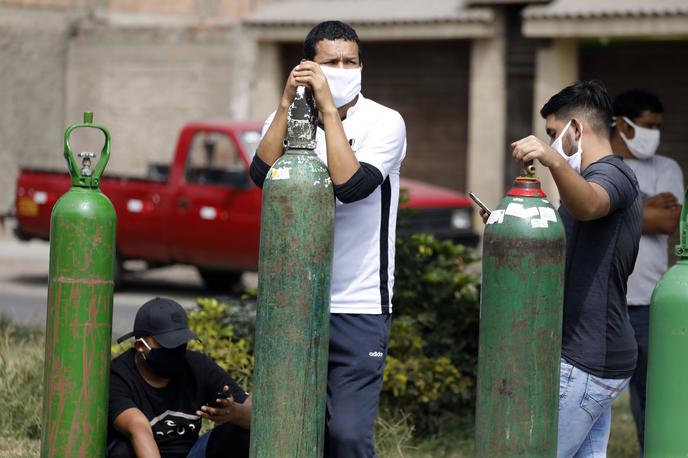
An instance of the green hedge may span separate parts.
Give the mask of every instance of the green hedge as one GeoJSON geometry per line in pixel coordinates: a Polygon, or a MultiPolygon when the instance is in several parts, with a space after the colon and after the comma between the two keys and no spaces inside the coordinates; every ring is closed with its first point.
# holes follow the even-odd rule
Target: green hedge
{"type": "MultiPolygon", "coordinates": [[[[444,412],[462,415],[472,412],[477,360],[479,301],[479,275],[470,269],[476,260],[474,254],[463,246],[447,241],[438,241],[433,236],[418,234],[397,242],[396,275],[394,294],[394,314],[380,407],[389,412],[405,412],[420,432],[434,431],[444,412]]],[[[245,388],[251,391],[251,376],[253,364],[253,333],[255,321],[255,302],[250,296],[230,305],[211,299],[198,299],[198,309],[189,313],[190,326],[203,340],[203,344],[193,343],[192,347],[207,352],[245,388]]]]}

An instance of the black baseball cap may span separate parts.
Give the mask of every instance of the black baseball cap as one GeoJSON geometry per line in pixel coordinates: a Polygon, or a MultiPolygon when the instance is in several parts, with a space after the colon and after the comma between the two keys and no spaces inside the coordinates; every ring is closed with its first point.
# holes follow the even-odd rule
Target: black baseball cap
{"type": "Polygon", "coordinates": [[[143,304],[137,312],[134,322],[134,330],[120,337],[116,342],[119,343],[134,336],[142,337],[149,336],[154,337],[163,348],[175,348],[193,339],[201,340],[188,327],[188,319],[185,311],[181,305],[172,299],[157,297],[143,304]]]}

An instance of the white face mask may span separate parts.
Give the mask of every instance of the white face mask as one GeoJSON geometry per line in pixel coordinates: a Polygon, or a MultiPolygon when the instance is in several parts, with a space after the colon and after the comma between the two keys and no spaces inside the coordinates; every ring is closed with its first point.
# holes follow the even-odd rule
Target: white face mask
{"type": "Polygon", "coordinates": [[[335,104],[337,108],[345,105],[355,98],[361,92],[361,67],[355,68],[340,68],[320,65],[322,70],[327,79],[330,90],[335,104]]]}
{"type": "Polygon", "coordinates": [[[569,156],[564,153],[563,148],[563,137],[571,125],[572,121],[570,119],[558,137],[554,141],[551,145],[552,148],[558,152],[577,173],[580,173],[581,168],[582,148],[582,125],[581,128],[581,134],[577,146],[577,151],[573,155],[569,156]]]}
{"type": "Polygon", "coordinates": [[[629,118],[623,116],[623,118],[635,131],[635,136],[631,139],[627,138],[622,131],[619,131],[621,137],[634,157],[641,160],[645,160],[651,158],[655,154],[660,142],[660,133],[659,129],[651,129],[638,126],[632,122],[629,118]]]}

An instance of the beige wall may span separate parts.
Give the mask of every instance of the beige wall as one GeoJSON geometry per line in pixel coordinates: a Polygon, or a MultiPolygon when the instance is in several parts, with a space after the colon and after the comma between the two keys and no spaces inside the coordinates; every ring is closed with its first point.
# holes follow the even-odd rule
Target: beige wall
{"type": "MultiPolygon", "coordinates": [[[[83,111],[93,111],[97,122],[109,127],[113,137],[112,158],[107,170],[111,173],[144,175],[149,162],[168,162],[172,156],[180,127],[190,120],[215,117],[245,118],[251,115],[250,89],[252,82],[251,68],[253,44],[241,41],[238,27],[231,22],[215,25],[186,20],[177,23],[148,21],[144,25],[120,19],[114,24],[105,16],[93,22],[83,12],[73,9],[21,8],[0,6],[0,106],[0,137],[4,145],[0,152],[0,214],[12,207],[16,177],[20,166],[44,167],[64,171],[62,151],[63,134],[67,125],[81,121],[83,111]]],[[[99,149],[100,141],[80,142],[77,134],[74,144],[77,149],[99,149]]]]}
{"type": "MultiPolygon", "coordinates": [[[[506,58],[505,27],[503,15],[497,15],[498,31],[494,38],[473,40],[471,50],[469,94],[468,152],[467,191],[474,192],[489,208],[494,208],[501,202],[504,192],[503,186],[505,165],[504,143],[506,124],[506,58]]],[[[477,211],[474,215],[474,227],[479,230],[483,228],[483,224],[477,211]]]]}
{"type": "Polygon", "coordinates": [[[236,32],[233,27],[206,29],[178,27],[126,28],[85,25],[71,41],[69,47],[65,118],[69,123],[79,120],[83,111],[94,111],[96,121],[109,127],[113,136],[112,157],[108,170],[112,173],[143,175],[149,162],[170,162],[181,125],[191,120],[215,117],[230,117],[233,98],[231,91],[232,70],[235,58],[232,43],[236,32]]]}
{"type": "MultiPolygon", "coordinates": [[[[540,109],[549,99],[553,95],[579,79],[578,41],[574,39],[556,39],[538,50],[536,54],[535,85],[533,105],[533,132],[542,139],[547,139],[543,120],[539,113],[540,109]]],[[[536,162],[536,176],[541,180],[543,189],[554,206],[558,208],[559,200],[559,194],[553,179],[548,169],[536,162]]]]}
{"type": "Polygon", "coordinates": [[[257,8],[267,4],[286,0],[0,0],[0,5],[30,9],[75,10],[94,9],[118,13],[125,13],[135,15],[171,15],[200,17],[206,19],[223,19],[238,20],[257,8]]]}
{"type": "Polygon", "coordinates": [[[2,143],[0,150],[0,213],[7,211],[13,202],[15,182],[19,164],[35,166],[44,165],[58,166],[64,163],[61,155],[65,93],[65,74],[68,38],[74,16],[48,11],[30,12],[0,8],[0,107],[0,139],[2,143]]]}

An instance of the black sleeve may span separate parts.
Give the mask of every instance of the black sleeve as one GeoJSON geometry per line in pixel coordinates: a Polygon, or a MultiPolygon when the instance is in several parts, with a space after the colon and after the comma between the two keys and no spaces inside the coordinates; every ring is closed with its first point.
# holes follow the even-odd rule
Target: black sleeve
{"type": "Polygon", "coordinates": [[[249,173],[252,180],[258,187],[262,189],[265,179],[271,166],[266,163],[256,154],[254,154],[250,167],[249,173]]]}
{"type": "Polygon", "coordinates": [[[635,176],[630,169],[622,163],[618,164],[610,160],[606,161],[602,160],[595,163],[586,169],[585,178],[587,181],[594,182],[601,186],[608,193],[610,200],[610,207],[609,214],[620,208],[625,208],[631,205],[634,201],[638,193],[637,182],[635,176]]]}
{"type": "Polygon", "coordinates": [[[338,185],[334,185],[334,192],[336,197],[343,203],[352,203],[364,199],[374,191],[383,181],[383,174],[374,166],[365,162],[360,162],[360,167],[349,180],[342,184],[338,185]]]}
{"type": "Polygon", "coordinates": [[[217,364],[210,358],[206,356],[206,366],[204,378],[207,380],[206,388],[208,401],[210,401],[216,392],[221,390],[225,384],[229,387],[229,391],[232,395],[235,402],[242,404],[247,397],[246,392],[230,377],[228,373],[217,364]]]}
{"type": "Polygon", "coordinates": [[[110,376],[109,410],[108,417],[109,424],[114,426],[114,421],[121,413],[130,408],[137,408],[129,385],[119,373],[111,371],[110,376]]]}

